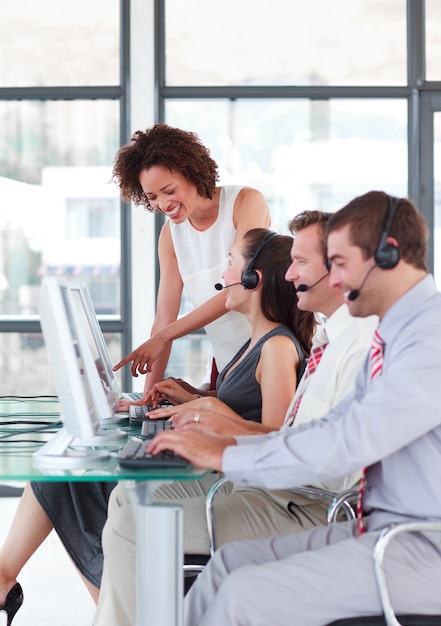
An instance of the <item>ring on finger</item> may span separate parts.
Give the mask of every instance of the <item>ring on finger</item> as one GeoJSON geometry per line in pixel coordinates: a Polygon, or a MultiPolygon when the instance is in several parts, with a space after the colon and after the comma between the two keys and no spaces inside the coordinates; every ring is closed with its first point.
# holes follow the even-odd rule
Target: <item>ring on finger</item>
{"type": "Polygon", "coordinates": [[[199,423],[200,421],[200,415],[199,413],[195,413],[193,419],[193,420],[195,423],[199,423]]]}

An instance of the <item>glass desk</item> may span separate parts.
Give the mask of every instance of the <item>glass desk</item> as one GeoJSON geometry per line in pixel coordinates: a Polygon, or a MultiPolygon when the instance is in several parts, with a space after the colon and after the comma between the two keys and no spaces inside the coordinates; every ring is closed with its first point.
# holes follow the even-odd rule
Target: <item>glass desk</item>
{"type": "MultiPolygon", "coordinates": [[[[0,482],[21,481],[125,481],[130,493],[137,528],[137,570],[136,574],[137,594],[137,626],[155,625],[168,626],[181,626],[183,621],[183,508],[172,504],[151,502],[151,495],[160,484],[177,480],[195,480],[203,477],[207,472],[190,467],[182,469],[158,470],[127,470],[119,467],[117,460],[118,448],[113,448],[110,459],[102,462],[96,469],[84,469],[64,470],[60,468],[45,470],[34,467],[32,454],[48,440],[60,427],[58,404],[53,401],[23,402],[0,400],[0,482]]],[[[128,431],[128,436],[139,433],[139,428],[133,429],[123,422],[114,426],[128,431]]]]}

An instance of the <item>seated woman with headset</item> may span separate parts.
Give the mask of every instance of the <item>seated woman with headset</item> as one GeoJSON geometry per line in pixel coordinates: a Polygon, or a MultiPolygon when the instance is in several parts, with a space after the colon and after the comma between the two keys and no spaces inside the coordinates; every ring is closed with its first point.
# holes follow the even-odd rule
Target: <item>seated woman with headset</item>
{"type": "MultiPolygon", "coordinates": [[[[312,316],[303,313],[291,305],[296,298],[294,288],[287,292],[284,279],[283,264],[276,270],[274,258],[269,261],[270,251],[276,251],[281,244],[281,235],[262,229],[253,229],[245,235],[244,241],[248,249],[253,238],[257,240],[265,232],[243,271],[239,275],[235,264],[242,262],[243,253],[238,243],[234,245],[229,256],[229,265],[223,275],[226,285],[218,283],[214,287],[219,290],[228,289],[226,307],[230,310],[242,311],[249,320],[253,332],[251,337],[219,374],[215,393],[198,401],[194,399],[200,395],[188,390],[179,382],[172,378],[168,378],[153,385],[152,394],[153,402],[167,400],[176,405],[193,401],[192,407],[216,411],[224,415],[234,416],[262,423],[271,428],[281,426],[278,404],[284,405],[289,394],[282,386],[277,376],[278,367],[265,373],[265,380],[261,380],[265,361],[261,356],[261,345],[273,336],[273,332],[283,333],[287,326],[294,330],[301,343],[296,346],[299,355],[310,350],[301,327],[303,323],[308,336],[312,329],[312,316]],[[252,296],[243,292],[256,290],[262,282],[262,273],[264,273],[267,287],[271,287],[268,281],[272,280],[274,288],[259,296],[260,303],[259,312],[265,319],[265,328],[273,326],[275,331],[263,335],[254,319],[254,314],[245,308],[244,301],[249,310],[252,296]],[[271,274],[266,270],[256,270],[256,258],[260,258],[260,251],[267,245],[266,256],[271,267],[271,274]],[[287,315],[290,310],[293,316],[291,323],[286,316],[284,326],[277,323],[283,316],[275,312],[278,306],[287,315]],[[244,373],[249,373],[250,382],[243,380],[244,373]],[[234,376],[229,376],[235,367],[239,368],[234,376]],[[251,400],[255,392],[260,401],[251,400]],[[276,283],[283,279],[282,288],[276,283]],[[261,389],[266,387],[267,391],[263,394],[261,389]],[[295,316],[299,321],[296,329],[295,316]],[[262,403],[265,394],[266,406],[262,403]],[[268,244],[273,239],[273,245],[268,244]],[[287,301],[286,292],[289,296],[287,301]]],[[[168,413],[172,415],[179,410],[166,407],[161,411],[150,411],[149,418],[161,417],[168,413]]],[[[302,356],[297,371],[297,378],[301,378],[306,360],[302,356]]],[[[292,380],[288,387],[292,388],[292,380]]]]}
{"type": "MultiPolygon", "coordinates": [[[[241,242],[233,245],[223,277],[227,291],[226,305],[228,309],[240,312],[248,318],[251,326],[251,337],[221,372],[217,388],[218,398],[210,398],[217,406],[217,411],[264,423],[274,427],[281,426],[309,352],[315,327],[314,314],[298,310],[295,289],[283,278],[291,261],[290,257],[292,238],[258,228],[247,232],[241,242]]],[[[108,493],[99,483],[44,483],[52,486],[51,492],[45,489],[44,510],[32,491],[39,488],[38,482],[26,485],[11,528],[0,552],[0,609],[6,610],[8,592],[17,586],[16,579],[21,569],[52,529],[56,530],[95,601],[98,597],[102,570],[101,532],[105,522],[108,493]]],[[[204,494],[219,475],[211,474],[203,481],[190,481],[163,486],[157,493],[157,499],[172,498],[177,493],[189,497],[204,494]]],[[[171,381],[165,381],[159,384],[158,392],[172,396],[174,392],[166,387],[171,381]]]]}

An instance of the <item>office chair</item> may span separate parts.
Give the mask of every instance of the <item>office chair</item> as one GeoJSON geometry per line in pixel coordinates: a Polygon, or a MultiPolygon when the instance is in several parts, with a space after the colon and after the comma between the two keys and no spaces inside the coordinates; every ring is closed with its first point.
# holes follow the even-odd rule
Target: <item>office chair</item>
{"type": "MultiPolygon", "coordinates": [[[[384,564],[385,551],[390,542],[399,534],[407,532],[436,531],[441,532],[441,522],[418,521],[420,522],[408,522],[387,526],[380,533],[373,549],[374,570],[382,607],[382,615],[367,616],[341,619],[328,624],[325,626],[441,626],[441,615],[395,615],[391,602],[388,590],[384,564]]],[[[311,497],[328,500],[330,504],[328,508],[327,519],[328,524],[336,522],[341,511],[348,520],[357,519],[355,506],[358,495],[358,490],[347,490],[337,494],[329,491],[313,487],[291,488],[290,491],[311,497]]],[[[216,548],[216,535],[214,505],[214,501],[218,492],[228,481],[227,477],[222,477],[212,485],[207,495],[206,506],[207,525],[210,542],[210,553],[212,556],[216,548]]]]}
{"type": "MultiPolygon", "coordinates": [[[[327,516],[327,524],[332,523],[337,520],[340,511],[344,514],[347,520],[351,520],[356,519],[356,513],[355,508],[351,505],[351,501],[356,499],[359,491],[349,490],[338,493],[314,487],[298,487],[289,489],[288,491],[316,499],[322,499],[329,502],[329,506],[327,516]]],[[[215,498],[221,488],[229,482],[226,477],[221,477],[212,485],[207,494],[206,501],[206,515],[207,525],[210,542],[210,554],[212,556],[217,547],[214,503],[215,498]]]]}
{"type": "Polygon", "coordinates": [[[380,533],[376,541],[373,552],[374,568],[375,577],[380,597],[383,615],[378,615],[349,618],[334,621],[326,626],[441,626],[441,615],[426,615],[422,614],[402,615],[396,615],[392,606],[388,590],[384,564],[384,558],[386,549],[389,544],[397,535],[408,532],[436,531],[441,533],[441,522],[420,521],[416,522],[405,522],[386,526],[380,533]]]}
{"type": "Polygon", "coordinates": [[[210,557],[203,555],[190,555],[184,554],[184,563],[183,567],[184,575],[184,596],[188,592],[192,585],[203,570],[210,557]]]}

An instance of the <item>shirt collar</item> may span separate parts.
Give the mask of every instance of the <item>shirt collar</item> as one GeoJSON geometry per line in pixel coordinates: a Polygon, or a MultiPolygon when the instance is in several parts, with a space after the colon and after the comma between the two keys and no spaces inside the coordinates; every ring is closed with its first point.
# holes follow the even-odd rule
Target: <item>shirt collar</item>
{"type": "Polygon", "coordinates": [[[327,319],[325,325],[326,333],[329,342],[332,342],[340,333],[344,331],[347,326],[353,319],[349,312],[348,306],[345,302],[330,316],[327,319]]]}
{"type": "Polygon", "coordinates": [[[380,335],[386,344],[392,341],[400,331],[404,323],[408,321],[410,312],[414,311],[418,314],[419,309],[422,304],[439,293],[433,278],[432,274],[428,274],[394,303],[386,313],[380,323],[378,329],[380,335]]]}

